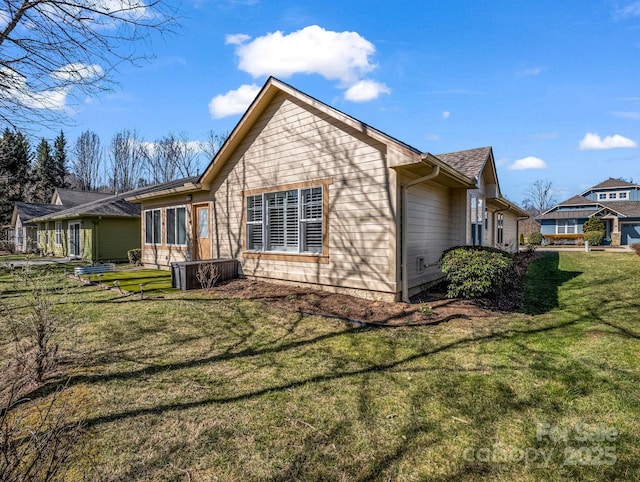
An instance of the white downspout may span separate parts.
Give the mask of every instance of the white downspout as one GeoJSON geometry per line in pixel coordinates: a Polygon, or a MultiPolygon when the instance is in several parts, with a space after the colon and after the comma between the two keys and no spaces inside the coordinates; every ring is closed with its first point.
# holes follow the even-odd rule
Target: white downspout
{"type": "Polygon", "coordinates": [[[420,183],[427,181],[436,177],[440,171],[440,165],[435,165],[430,174],[408,182],[401,186],[401,246],[402,254],[401,263],[402,285],[402,301],[409,304],[408,283],[408,273],[407,232],[407,218],[408,214],[407,197],[408,188],[420,183]]]}

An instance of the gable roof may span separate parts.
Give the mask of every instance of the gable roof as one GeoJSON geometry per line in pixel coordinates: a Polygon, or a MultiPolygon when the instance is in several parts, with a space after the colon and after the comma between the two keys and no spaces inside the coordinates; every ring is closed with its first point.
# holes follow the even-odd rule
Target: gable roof
{"type": "Polygon", "coordinates": [[[581,194],[583,195],[590,192],[595,190],[604,189],[629,188],[640,188],[640,185],[629,182],[619,179],[612,178],[608,178],[608,179],[588,189],[581,194]]]}
{"type": "Polygon", "coordinates": [[[606,208],[610,210],[618,213],[626,217],[640,217],[640,201],[616,201],[612,202],[605,202],[599,203],[606,208]]]}
{"type": "Polygon", "coordinates": [[[52,204],[60,204],[66,208],[70,208],[108,197],[113,196],[113,193],[102,193],[91,191],[82,191],[70,189],[56,188],[52,197],[52,204]]]}
{"type": "Polygon", "coordinates": [[[190,178],[180,179],[161,184],[146,186],[97,200],[47,215],[32,220],[32,222],[40,222],[50,220],[66,219],[90,216],[116,217],[123,218],[135,218],[140,216],[141,208],[139,204],[134,203],[127,201],[127,198],[142,194],[165,189],[171,189],[193,181],[197,178],[195,176],[190,178]]]}
{"type": "Polygon", "coordinates": [[[472,149],[448,153],[438,154],[435,156],[458,171],[471,178],[479,178],[486,163],[492,154],[492,147],[481,147],[472,149]]]}
{"type": "Polygon", "coordinates": [[[11,226],[14,227],[16,226],[18,215],[23,223],[29,221],[34,218],[47,215],[65,209],[64,206],[51,204],[35,203],[29,203],[18,201],[14,202],[14,208],[12,213],[11,226]]]}
{"type": "Polygon", "coordinates": [[[586,205],[594,205],[599,204],[592,200],[585,197],[581,195],[576,195],[558,204],[557,206],[565,206],[586,205]]]}
{"type": "MultiPolygon", "coordinates": [[[[293,99],[308,106],[381,144],[389,146],[404,154],[399,162],[397,157],[389,161],[388,167],[406,169],[419,176],[425,168],[436,166],[440,168],[438,182],[455,187],[472,188],[477,187],[477,182],[488,160],[493,156],[491,146],[444,154],[437,156],[419,150],[363,122],[348,115],[271,76],[250,105],[198,180],[173,188],[129,196],[128,201],[140,202],[149,199],[210,189],[214,179],[244,140],[257,121],[276,96],[283,93],[293,99]]],[[[512,210],[519,215],[529,217],[527,213],[501,196],[497,189],[497,198],[504,209],[512,210]]],[[[495,167],[492,163],[491,174],[498,185],[495,167]]]]}

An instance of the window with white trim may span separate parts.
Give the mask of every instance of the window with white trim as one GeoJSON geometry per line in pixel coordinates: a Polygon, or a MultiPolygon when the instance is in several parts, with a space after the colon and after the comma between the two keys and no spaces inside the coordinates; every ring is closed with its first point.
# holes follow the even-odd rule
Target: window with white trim
{"type": "Polygon", "coordinates": [[[166,208],[166,245],[177,245],[182,246],[186,245],[186,207],[182,207],[166,208]]]}
{"type": "Polygon", "coordinates": [[[323,187],[315,187],[294,189],[250,195],[246,197],[246,250],[256,251],[321,254],[323,250],[323,187]]]}
{"type": "Polygon", "coordinates": [[[497,216],[497,243],[499,244],[503,244],[504,242],[504,214],[502,213],[498,213],[497,216]]]}
{"type": "Polygon", "coordinates": [[[60,221],[56,221],[55,224],[55,242],[56,246],[62,246],[62,224],[60,221]]]}
{"type": "Polygon", "coordinates": [[[601,192],[597,194],[598,200],[629,200],[629,191],[609,191],[607,192],[601,192]]]}
{"type": "Polygon", "coordinates": [[[558,220],[556,225],[557,229],[557,234],[576,234],[577,230],[576,229],[577,224],[576,219],[569,219],[565,220],[558,220]]]}
{"type": "Polygon", "coordinates": [[[145,228],[145,244],[161,244],[161,233],[162,229],[161,220],[161,209],[153,209],[151,210],[147,210],[144,212],[145,228]]]}

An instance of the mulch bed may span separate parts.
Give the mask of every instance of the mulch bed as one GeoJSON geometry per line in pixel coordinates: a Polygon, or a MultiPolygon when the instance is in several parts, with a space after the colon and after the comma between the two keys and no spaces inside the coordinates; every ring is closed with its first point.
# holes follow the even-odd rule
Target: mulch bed
{"type": "Polygon", "coordinates": [[[247,299],[261,301],[288,311],[331,317],[367,326],[382,326],[395,327],[421,325],[437,325],[457,318],[471,320],[498,316],[517,309],[523,297],[526,270],[530,262],[540,257],[540,254],[532,251],[515,254],[517,278],[514,285],[498,300],[491,302],[484,300],[446,299],[443,286],[436,286],[432,291],[412,298],[412,303],[371,301],[347,295],[245,279],[233,280],[215,287],[213,292],[220,297],[247,299]]]}
{"type": "Polygon", "coordinates": [[[245,279],[236,279],[217,286],[212,290],[217,297],[246,299],[260,301],[287,311],[326,316],[369,326],[387,326],[392,327],[437,324],[457,318],[470,319],[492,317],[500,313],[468,300],[454,299],[446,299],[443,294],[432,293],[423,301],[409,304],[366,300],[347,295],[245,279]],[[430,313],[425,313],[425,305],[431,307],[430,313]]]}

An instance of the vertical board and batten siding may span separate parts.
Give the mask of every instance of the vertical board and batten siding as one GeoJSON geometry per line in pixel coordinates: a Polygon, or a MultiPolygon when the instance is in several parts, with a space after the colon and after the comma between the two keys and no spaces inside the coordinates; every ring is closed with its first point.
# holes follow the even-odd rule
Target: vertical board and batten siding
{"type": "Polygon", "coordinates": [[[386,146],[351,128],[345,126],[326,114],[285,94],[279,94],[265,110],[214,180],[211,187],[213,239],[212,252],[223,258],[238,258],[244,275],[290,282],[308,283],[344,289],[369,290],[395,297],[397,286],[395,275],[395,198],[395,173],[387,167],[385,156],[386,146]],[[269,259],[268,255],[253,257],[243,257],[244,191],[275,188],[302,182],[328,181],[328,263],[301,262],[292,257],[286,260],[269,259]]]}
{"type": "Polygon", "coordinates": [[[105,261],[128,260],[128,250],[140,247],[141,240],[140,233],[140,218],[136,218],[128,219],[124,218],[118,219],[102,218],[96,226],[96,241],[97,261],[105,261]]]}

